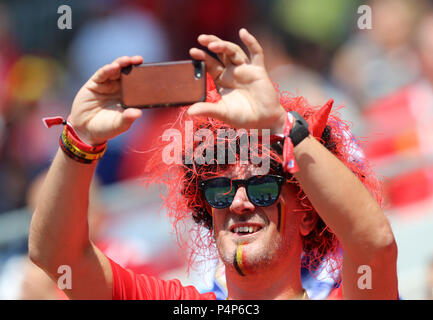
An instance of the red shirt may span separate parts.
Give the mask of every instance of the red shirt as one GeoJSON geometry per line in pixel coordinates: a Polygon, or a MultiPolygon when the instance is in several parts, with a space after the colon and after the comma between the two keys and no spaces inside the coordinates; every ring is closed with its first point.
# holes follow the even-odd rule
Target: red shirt
{"type": "MultiPolygon", "coordinates": [[[[200,294],[195,287],[191,286],[185,287],[181,285],[180,281],[176,279],[167,281],[143,274],[138,274],[128,269],[122,267],[109,258],[113,275],[113,300],[216,300],[216,295],[212,292],[200,294]]],[[[342,300],[342,285],[331,291],[327,299],[330,300],[342,300]]]]}
{"type": "Polygon", "coordinates": [[[110,259],[109,260],[111,265],[113,276],[113,300],[216,300],[215,294],[211,292],[209,293],[200,294],[194,286],[182,286],[179,280],[176,279],[167,281],[158,279],[154,277],[141,274],[137,274],[132,271],[122,267],[110,259]]]}
{"type": "MultiPolygon", "coordinates": [[[[182,286],[179,280],[176,279],[167,281],[158,279],[154,277],[143,274],[138,274],[128,269],[122,267],[107,257],[111,265],[113,276],[113,300],[216,300],[215,294],[211,292],[200,294],[194,286],[182,286]]],[[[333,289],[326,300],[343,300],[342,285],[337,288],[333,289]]],[[[400,296],[397,294],[397,300],[400,296]]]]}
{"type": "MultiPolygon", "coordinates": [[[[109,260],[111,265],[113,276],[113,300],[216,300],[216,295],[212,292],[200,294],[194,286],[182,286],[179,280],[176,279],[167,281],[143,274],[138,274],[128,269],[122,267],[110,259],[109,260]]],[[[342,285],[335,289],[330,294],[328,299],[333,300],[337,299],[338,300],[342,299],[342,285]]]]}

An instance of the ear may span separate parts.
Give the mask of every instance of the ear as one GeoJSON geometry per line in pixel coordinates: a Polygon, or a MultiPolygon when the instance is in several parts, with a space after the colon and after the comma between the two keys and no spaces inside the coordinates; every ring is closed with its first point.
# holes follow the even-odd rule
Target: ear
{"type": "Polygon", "coordinates": [[[315,227],[318,220],[318,216],[317,213],[311,211],[302,212],[300,216],[299,229],[300,234],[303,236],[307,236],[314,228],[315,227]]]}

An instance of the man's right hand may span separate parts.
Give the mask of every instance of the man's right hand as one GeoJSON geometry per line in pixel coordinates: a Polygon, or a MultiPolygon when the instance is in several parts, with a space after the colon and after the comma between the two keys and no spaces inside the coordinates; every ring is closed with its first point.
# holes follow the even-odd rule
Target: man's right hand
{"type": "Polygon", "coordinates": [[[128,66],[143,63],[143,58],[140,56],[129,57],[123,56],[99,69],[86,83],[79,91],[74,100],[69,120],[81,140],[91,145],[95,145],[103,143],[110,139],[115,137],[129,129],[133,122],[140,117],[142,113],[140,109],[132,108],[123,109],[120,104],[120,79],[121,69],[128,66]]]}
{"type": "MultiPolygon", "coordinates": [[[[113,285],[113,276],[109,260],[93,243],[89,236],[88,214],[89,208],[89,190],[95,170],[96,164],[82,164],[68,157],[62,150],[58,150],[39,193],[37,205],[32,217],[29,234],[29,256],[32,262],[41,268],[54,280],[59,278],[59,266],[65,265],[71,267],[72,277],[72,287],[64,290],[70,299],[112,299],[113,285]]],[[[119,105],[120,99],[120,77],[122,68],[144,62],[141,56],[122,57],[99,69],[85,84],[79,91],[73,103],[71,113],[68,119],[80,138],[86,143],[94,145],[100,144],[126,131],[141,114],[141,109],[124,109],[119,105]]]]}

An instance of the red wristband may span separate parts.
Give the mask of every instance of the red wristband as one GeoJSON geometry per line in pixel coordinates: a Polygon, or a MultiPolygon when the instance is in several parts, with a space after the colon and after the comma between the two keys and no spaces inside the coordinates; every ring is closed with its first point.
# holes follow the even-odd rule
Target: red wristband
{"type": "Polygon", "coordinates": [[[273,135],[271,137],[271,143],[283,140],[283,170],[292,174],[300,170],[296,163],[294,156],[294,146],[292,142],[290,137],[290,133],[292,129],[295,122],[294,116],[288,111],[283,134],[273,135]]]}
{"type": "Polygon", "coordinates": [[[295,120],[294,116],[289,112],[287,114],[286,122],[284,130],[285,142],[284,140],[283,159],[283,170],[292,174],[298,171],[299,171],[299,167],[298,167],[294,157],[294,146],[290,137],[290,132],[293,127],[295,120]]]}

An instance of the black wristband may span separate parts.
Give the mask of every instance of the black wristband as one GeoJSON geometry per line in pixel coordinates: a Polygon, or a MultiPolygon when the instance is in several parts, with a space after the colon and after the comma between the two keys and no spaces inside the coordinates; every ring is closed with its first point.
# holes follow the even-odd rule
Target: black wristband
{"type": "Polygon", "coordinates": [[[289,134],[289,136],[293,144],[293,146],[296,146],[306,138],[308,137],[310,133],[309,134],[308,124],[304,118],[298,113],[295,111],[290,111],[291,115],[292,114],[295,119],[295,121],[291,130],[289,134]]]}

